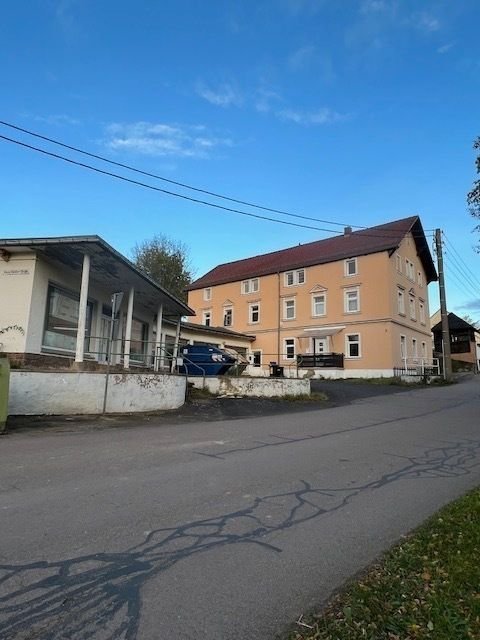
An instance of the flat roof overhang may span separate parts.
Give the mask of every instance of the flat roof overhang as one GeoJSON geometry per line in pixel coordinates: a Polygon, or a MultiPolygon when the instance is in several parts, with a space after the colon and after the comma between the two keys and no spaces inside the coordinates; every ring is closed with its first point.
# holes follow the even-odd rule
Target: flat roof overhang
{"type": "Polygon", "coordinates": [[[79,236],[48,238],[0,239],[0,248],[13,254],[25,250],[34,252],[53,265],[66,267],[79,273],[79,282],[83,266],[83,255],[87,254],[90,258],[90,282],[96,284],[112,294],[121,291],[128,293],[129,289],[133,287],[135,291],[135,302],[155,314],[162,303],[165,316],[194,316],[195,312],[189,307],[136,267],[133,263],[98,236],[93,236],[79,236]]]}
{"type": "Polygon", "coordinates": [[[298,335],[297,337],[302,338],[308,337],[319,338],[323,338],[335,335],[337,334],[346,328],[346,325],[336,325],[338,326],[319,327],[315,327],[304,329],[304,333],[298,335]]]}

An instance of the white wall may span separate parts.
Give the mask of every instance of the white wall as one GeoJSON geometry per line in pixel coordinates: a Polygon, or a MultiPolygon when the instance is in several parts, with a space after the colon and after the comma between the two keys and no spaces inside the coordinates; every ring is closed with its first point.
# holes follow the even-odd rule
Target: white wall
{"type": "Polygon", "coordinates": [[[270,378],[257,378],[221,376],[205,377],[189,377],[188,381],[193,384],[195,388],[203,389],[204,388],[214,394],[223,395],[239,395],[251,397],[281,397],[287,395],[310,395],[311,391],[310,386],[310,381],[306,379],[270,378]]]}
{"type": "MultiPolygon", "coordinates": [[[[9,400],[9,415],[55,415],[98,414],[102,413],[106,374],[85,372],[40,372],[13,370],[11,374],[9,400]]],[[[117,413],[151,411],[174,409],[184,405],[186,386],[186,382],[184,376],[126,373],[124,374],[110,374],[106,407],[107,413],[117,413]]]]}
{"type": "Polygon", "coordinates": [[[27,253],[12,253],[8,263],[0,259],[0,329],[14,325],[21,327],[25,333],[14,330],[0,335],[0,350],[11,352],[23,352],[25,348],[35,267],[35,254],[27,253]]]}
{"type": "MultiPolygon", "coordinates": [[[[81,279],[81,270],[75,271],[66,267],[61,268],[51,264],[38,257],[36,265],[32,291],[29,295],[31,302],[25,352],[38,354],[42,352],[42,343],[45,320],[48,288],[49,283],[56,285],[79,295],[81,279]]],[[[93,267],[90,272],[90,277],[88,299],[94,301],[91,336],[99,337],[102,312],[102,304],[111,306],[111,292],[104,289],[94,282],[95,275],[93,267]]],[[[151,336],[153,318],[151,313],[146,310],[134,300],[134,317],[149,324],[149,335],[151,336]]],[[[120,311],[121,315],[126,312],[128,295],[125,295],[120,311]]],[[[97,351],[99,347],[99,340],[91,340],[92,351],[97,351]]],[[[117,340],[114,351],[119,349],[119,344],[117,340]]],[[[117,330],[121,332],[121,321],[117,330]]],[[[51,354],[57,351],[51,348],[51,354]]],[[[68,352],[68,355],[73,356],[73,352],[68,352]]],[[[115,361],[121,361],[118,356],[115,361]]]]}

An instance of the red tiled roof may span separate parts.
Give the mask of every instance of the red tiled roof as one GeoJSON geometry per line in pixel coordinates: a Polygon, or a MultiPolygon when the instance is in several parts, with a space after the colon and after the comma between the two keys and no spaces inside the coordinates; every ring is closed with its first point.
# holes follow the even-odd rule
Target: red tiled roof
{"type": "Polygon", "coordinates": [[[186,290],[192,290],[289,270],[337,261],[342,259],[385,251],[393,251],[398,247],[405,234],[412,230],[416,243],[418,254],[424,265],[428,282],[436,280],[437,275],[420,220],[418,215],[378,226],[277,251],[219,265],[189,285],[186,290]]]}

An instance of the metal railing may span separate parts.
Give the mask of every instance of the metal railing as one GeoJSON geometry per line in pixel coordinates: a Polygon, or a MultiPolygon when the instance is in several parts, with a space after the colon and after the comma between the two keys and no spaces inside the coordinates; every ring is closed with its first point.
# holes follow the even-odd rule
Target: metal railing
{"type": "Polygon", "coordinates": [[[344,353],[333,353],[315,354],[301,354],[297,355],[297,364],[298,368],[344,368],[344,353]]]}
{"type": "Polygon", "coordinates": [[[394,367],[394,375],[405,375],[422,377],[435,376],[440,375],[440,363],[438,358],[410,358],[404,357],[402,360],[402,364],[398,367],[394,367]]]}

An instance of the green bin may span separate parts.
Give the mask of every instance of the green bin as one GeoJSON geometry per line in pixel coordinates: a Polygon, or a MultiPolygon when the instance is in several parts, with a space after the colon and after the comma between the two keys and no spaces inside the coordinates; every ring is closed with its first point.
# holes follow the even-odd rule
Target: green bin
{"type": "Polygon", "coordinates": [[[10,366],[9,361],[5,354],[0,353],[0,434],[5,430],[8,413],[9,384],[10,372],[10,366]]]}

